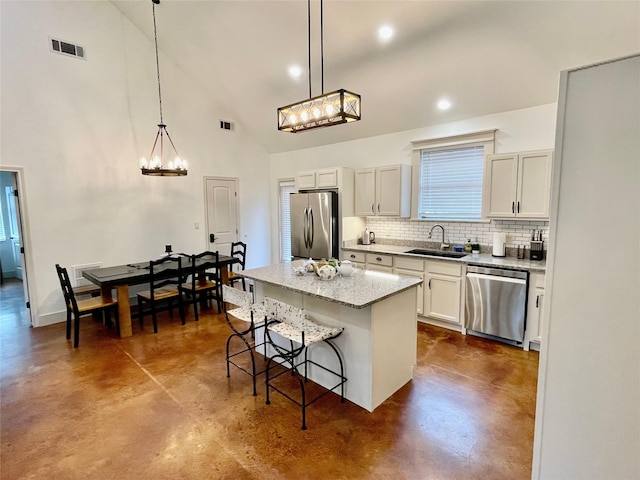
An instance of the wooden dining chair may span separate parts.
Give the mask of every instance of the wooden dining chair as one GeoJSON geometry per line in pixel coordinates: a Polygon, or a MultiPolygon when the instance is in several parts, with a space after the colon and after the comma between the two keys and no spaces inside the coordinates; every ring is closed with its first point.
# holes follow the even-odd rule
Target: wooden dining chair
{"type": "Polygon", "coordinates": [[[237,275],[238,272],[245,270],[246,256],[246,243],[240,241],[231,243],[231,250],[230,255],[238,260],[238,261],[230,266],[229,277],[229,285],[235,286],[235,283],[241,281],[244,290],[246,291],[246,281],[244,277],[237,275]]]}
{"type": "Polygon", "coordinates": [[[112,310],[115,315],[115,322],[118,335],[119,337],[119,326],[117,301],[113,300],[105,301],[99,296],[81,299],[77,299],[75,294],[66,268],[56,264],[56,269],[63,293],[66,306],[66,337],[69,341],[71,334],[71,323],[73,317],[74,329],[74,348],[77,348],[79,344],[79,325],[80,317],[97,312],[107,314],[107,324],[108,322],[108,316],[112,310]]]}
{"type": "Polygon", "coordinates": [[[195,320],[199,321],[198,307],[198,303],[206,303],[206,300],[215,299],[217,304],[218,312],[222,312],[222,297],[219,261],[219,252],[206,251],[199,254],[190,255],[190,280],[182,283],[180,286],[180,291],[186,295],[187,302],[193,305],[195,320]]]}
{"type": "Polygon", "coordinates": [[[168,309],[171,317],[173,313],[173,302],[177,300],[180,317],[182,324],[185,325],[185,314],[182,294],[180,290],[180,286],[185,280],[186,275],[182,267],[182,258],[168,256],[155,261],[153,260],[149,262],[150,277],[150,289],[137,293],[139,325],[143,327],[143,319],[145,312],[145,305],[146,303],[149,307],[147,312],[151,314],[152,318],[154,333],[158,333],[157,320],[157,312],[168,309]]]}

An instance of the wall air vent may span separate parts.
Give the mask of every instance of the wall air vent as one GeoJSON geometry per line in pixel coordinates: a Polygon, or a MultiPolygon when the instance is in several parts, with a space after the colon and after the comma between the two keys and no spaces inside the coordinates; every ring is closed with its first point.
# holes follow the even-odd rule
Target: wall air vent
{"type": "Polygon", "coordinates": [[[76,44],[74,44],[50,37],[49,42],[50,49],[52,52],[75,57],[85,59],[85,51],[84,47],[76,44]]]}
{"type": "Polygon", "coordinates": [[[220,129],[231,131],[235,130],[234,129],[234,124],[231,122],[220,120],[220,129]]]}

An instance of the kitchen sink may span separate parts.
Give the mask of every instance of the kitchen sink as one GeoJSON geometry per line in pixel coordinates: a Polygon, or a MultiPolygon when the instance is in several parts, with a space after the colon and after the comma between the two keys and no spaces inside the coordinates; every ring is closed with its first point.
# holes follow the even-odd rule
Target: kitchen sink
{"type": "Polygon", "coordinates": [[[415,249],[404,252],[404,253],[420,255],[426,256],[430,256],[450,258],[460,258],[464,257],[468,255],[468,253],[462,252],[457,252],[437,250],[418,249],[415,249]]]}

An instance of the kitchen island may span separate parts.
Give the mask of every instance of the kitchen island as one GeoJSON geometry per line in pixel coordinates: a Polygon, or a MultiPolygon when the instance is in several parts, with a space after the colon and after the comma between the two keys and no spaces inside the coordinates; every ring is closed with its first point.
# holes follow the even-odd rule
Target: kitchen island
{"type": "MultiPolygon", "coordinates": [[[[286,263],[243,271],[242,275],[254,281],[256,301],[261,301],[265,296],[276,299],[305,310],[310,318],[325,325],[344,327],[343,333],[333,341],[341,353],[345,368],[345,397],[352,402],[371,412],[411,379],[416,361],[417,335],[417,316],[415,306],[418,286],[422,280],[411,277],[359,270],[346,277],[338,276],[332,280],[322,280],[312,273],[297,276],[291,263],[286,263]]],[[[333,369],[337,363],[335,357],[325,345],[317,345],[310,349],[310,358],[333,369]]],[[[322,369],[312,369],[309,378],[322,385],[329,386],[332,380],[322,369]]]]}

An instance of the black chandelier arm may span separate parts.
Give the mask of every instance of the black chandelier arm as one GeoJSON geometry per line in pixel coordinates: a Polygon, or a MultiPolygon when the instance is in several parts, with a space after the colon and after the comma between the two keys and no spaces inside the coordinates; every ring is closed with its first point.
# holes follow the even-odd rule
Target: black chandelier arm
{"type": "Polygon", "coordinates": [[[159,128],[155,138],[151,152],[149,156],[149,161],[152,161],[154,152],[155,152],[156,146],[159,138],[161,134],[162,128],[159,128]]]}
{"type": "Polygon", "coordinates": [[[166,135],[177,157],[180,157],[174,144],[170,136],[168,131],[165,126],[164,131],[165,129],[166,135]]]}

